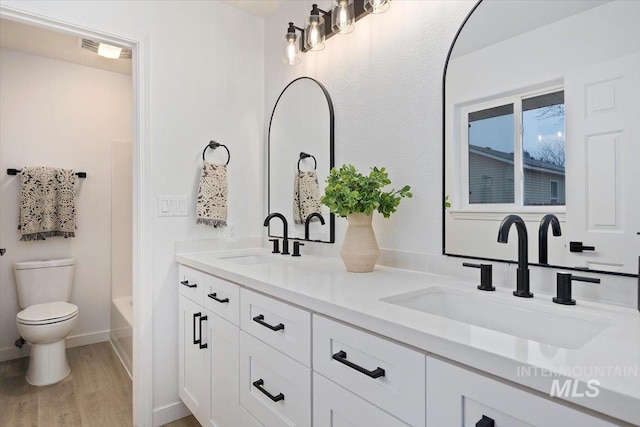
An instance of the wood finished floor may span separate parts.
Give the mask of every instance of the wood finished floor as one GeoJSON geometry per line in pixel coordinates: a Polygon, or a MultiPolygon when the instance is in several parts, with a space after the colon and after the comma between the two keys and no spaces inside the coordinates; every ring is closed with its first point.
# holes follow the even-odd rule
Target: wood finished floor
{"type": "Polygon", "coordinates": [[[27,383],[25,375],[29,359],[25,358],[0,363],[0,427],[28,427],[32,426],[45,427],[51,426],[68,427],[80,426],[85,427],[128,427],[132,425],[132,382],[109,342],[67,349],[67,353],[71,367],[71,374],[63,381],[50,386],[36,387],[27,383]]]}
{"type": "MultiPolygon", "coordinates": [[[[50,386],[37,387],[29,385],[25,377],[29,359],[23,358],[0,363],[0,427],[132,427],[132,382],[110,343],[101,343],[68,349],[67,353],[71,367],[71,374],[61,382],[50,386]]],[[[165,427],[199,427],[200,425],[192,415],[166,425],[165,427]]]]}

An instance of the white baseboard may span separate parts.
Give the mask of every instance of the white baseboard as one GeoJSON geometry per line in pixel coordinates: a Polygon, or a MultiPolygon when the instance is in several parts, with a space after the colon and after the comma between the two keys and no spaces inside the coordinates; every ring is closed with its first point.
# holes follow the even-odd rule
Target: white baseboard
{"type": "Polygon", "coordinates": [[[191,415],[191,413],[181,400],[173,403],[153,410],[153,426],[155,427],[164,425],[185,417],[191,415]]]}
{"type": "MultiPolygon", "coordinates": [[[[65,342],[66,348],[69,348],[110,341],[110,332],[108,329],[107,331],[103,331],[67,337],[65,342]]],[[[9,347],[0,349],[0,362],[16,359],[29,356],[30,346],[29,344],[25,344],[21,350],[16,347],[9,347]]]]}

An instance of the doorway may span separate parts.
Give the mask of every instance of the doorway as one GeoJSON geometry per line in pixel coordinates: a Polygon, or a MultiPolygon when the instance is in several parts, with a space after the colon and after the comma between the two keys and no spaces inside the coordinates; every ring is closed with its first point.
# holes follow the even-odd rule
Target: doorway
{"type": "MultiPolygon", "coordinates": [[[[131,75],[133,86],[132,125],[133,129],[131,140],[133,151],[133,163],[132,167],[133,185],[132,209],[133,223],[132,241],[133,289],[132,295],[134,316],[133,341],[133,371],[135,379],[133,385],[134,425],[152,425],[152,306],[141,301],[152,301],[152,288],[150,284],[152,275],[151,248],[149,243],[151,232],[150,211],[150,186],[148,136],[148,121],[146,113],[148,109],[148,75],[147,66],[148,46],[146,36],[141,34],[123,34],[120,30],[102,27],[93,23],[89,25],[78,18],[55,13],[47,10],[37,14],[23,11],[18,5],[4,4],[0,7],[0,18],[18,22],[79,37],[94,38],[129,48],[133,51],[132,71],[131,75]]],[[[5,248],[6,244],[0,234],[0,246],[5,248]]],[[[5,175],[1,181],[4,188],[7,184],[5,175]]],[[[4,255],[0,261],[0,265],[7,263],[4,255]]],[[[7,220],[3,215],[0,221],[7,220]]],[[[0,170],[4,176],[6,170],[0,170]]]]}

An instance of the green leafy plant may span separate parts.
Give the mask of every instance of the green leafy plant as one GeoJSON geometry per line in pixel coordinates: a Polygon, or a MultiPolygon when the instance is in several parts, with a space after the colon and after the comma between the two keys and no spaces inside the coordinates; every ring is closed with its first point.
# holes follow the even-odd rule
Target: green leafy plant
{"type": "Polygon", "coordinates": [[[332,168],[326,181],[328,185],[321,200],[332,212],[341,217],[345,217],[353,213],[364,213],[369,216],[375,209],[387,219],[396,210],[403,197],[411,198],[410,186],[406,185],[399,190],[382,191],[382,189],[391,183],[385,168],[372,167],[368,176],[359,173],[353,165],[345,164],[338,169],[332,168]]]}
{"type": "Polygon", "coordinates": [[[446,209],[451,207],[451,204],[449,200],[449,196],[447,195],[446,194],[444,201],[444,208],[446,209]]]}

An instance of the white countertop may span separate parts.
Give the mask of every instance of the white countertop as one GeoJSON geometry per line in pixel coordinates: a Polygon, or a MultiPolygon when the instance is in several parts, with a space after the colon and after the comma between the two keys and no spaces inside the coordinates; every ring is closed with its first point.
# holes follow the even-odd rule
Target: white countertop
{"type": "MultiPolygon", "coordinates": [[[[455,278],[377,266],[373,273],[348,273],[339,259],[304,255],[298,258],[271,253],[263,248],[229,251],[176,254],[177,262],[300,306],[307,309],[345,322],[400,342],[537,390],[548,396],[554,379],[570,378],[580,381],[579,391],[589,391],[586,381],[597,380],[599,393],[596,397],[569,397],[565,400],[640,426],[640,313],[635,309],[583,300],[573,307],[551,303],[551,295],[536,293],[533,299],[516,298],[512,294],[513,289],[497,286],[495,292],[476,291],[477,283],[455,278]],[[476,297],[515,306],[564,315],[579,319],[605,319],[609,326],[581,348],[570,349],[553,346],[411,309],[379,300],[395,295],[427,289],[436,286],[471,292],[476,297]],[[271,258],[272,262],[245,266],[220,257],[255,255],[271,258]]],[[[516,318],[505,318],[503,322],[519,322],[516,318]]]]}

